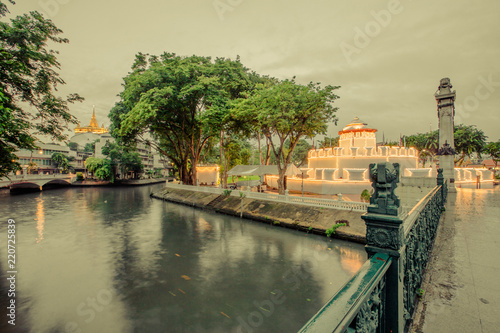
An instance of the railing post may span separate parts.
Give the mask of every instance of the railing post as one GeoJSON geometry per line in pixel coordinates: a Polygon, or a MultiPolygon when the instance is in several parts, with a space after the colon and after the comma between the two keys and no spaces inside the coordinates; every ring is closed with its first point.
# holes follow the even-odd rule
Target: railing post
{"type": "Polygon", "coordinates": [[[444,208],[445,202],[445,189],[444,182],[443,169],[441,168],[440,167],[437,171],[437,186],[441,186],[440,192],[441,196],[441,202],[442,208],[444,208]]]}
{"type": "Polygon", "coordinates": [[[370,165],[370,178],[375,192],[371,197],[367,212],[361,216],[366,224],[366,248],[369,258],[378,252],[386,253],[392,257],[392,264],[386,275],[386,303],[384,307],[384,323],[382,323],[382,332],[404,332],[405,323],[404,302],[404,278],[403,274],[405,245],[403,223],[399,198],[394,193],[400,172],[398,163],[379,163],[370,165]]]}

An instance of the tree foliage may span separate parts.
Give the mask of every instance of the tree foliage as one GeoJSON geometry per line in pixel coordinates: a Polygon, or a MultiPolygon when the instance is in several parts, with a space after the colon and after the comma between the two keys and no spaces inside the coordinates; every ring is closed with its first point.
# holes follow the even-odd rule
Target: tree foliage
{"type": "Polygon", "coordinates": [[[114,175],[110,160],[105,158],[100,158],[90,157],[85,160],[85,166],[88,171],[92,173],[97,179],[102,180],[108,180],[112,182],[114,181],[114,175]]]}
{"type": "MultiPolygon", "coordinates": [[[[466,157],[470,158],[473,153],[476,153],[480,157],[486,144],[486,139],[487,137],[482,130],[477,129],[475,125],[465,125],[461,124],[454,127],[454,138],[455,150],[459,156],[454,163],[458,166],[462,165],[465,161],[466,157]]],[[[404,137],[407,146],[411,146],[420,151],[421,159],[425,165],[426,159],[434,157],[438,151],[439,130],[436,130],[428,133],[420,133],[404,137]]]]}
{"type": "Polygon", "coordinates": [[[121,99],[111,111],[112,133],[124,142],[134,140],[150,142],[145,136],[148,132],[154,139],[153,143],[161,154],[168,156],[179,170],[181,179],[188,184],[194,184],[196,177],[196,167],[210,139],[219,135],[222,126],[227,118],[228,102],[237,97],[251,85],[248,72],[238,60],[234,61],[226,59],[194,56],[188,57],[181,57],[174,54],[165,53],[159,57],[146,55],[139,53],[132,67],[132,71],[124,80],[124,89],[120,95],[121,99]]]}
{"type": "Polygon", "coordinates": [[[287,167],[291,163],[293,152],[300,138],[305,136],[312,137],[318,134],[325,134],[328,121],[336,121],[335,113],[337,109],[332,103],[339,97],[333,92],[340,87],[328,86],[321,88],[319,83],[311,83],[307,85],[301,85],[292,80],[285,80],[260,86],[248,98],[240,99],[235,103],[234,108],[237,119],[252,126],[263,134],[270,143],[272,151],[276,159],[279,173],[278,185],[280,194],[284,194],[284,179],[287,167]],[[288,148],[284,145],[288,139],[290,143],[288,148]]]}
{"type": "Polygon", "coordinates": [[[102,154],[106,156],[109,160],[114,175],[116,170],[118,167],[123,175],[129,172],[133,172],[136,178],[143,172],[144,168],[142,161],[137,151],[130,147],[122,146],[116,143],[112,143],[108,141],[102,148],[102,154]]]}
{"type": "MultiPolygon", "coordinates": [[[[57,52],[46,48],[48,42],[59,43],[68,43],[67,39],[58,36],[63,32],[56,27],[52,21],[44,18],[37,10],[15,17],[8,22],[0,21],[0,107],[1,111],[0,152],[1,157],[0,176],[4,175],[20,166],[13,161],[13,154],[20,148],[31,150],[36,148],[34,135],[38,134],[47,135],[56,140],[62,140],[66,138],[62,131],[67,128],[69,123],[77,123],[76,118],[70,114],[68,104],[83,99],[76,94],[72,94],[65,98],[58,97],[54,93],[59,84],[65,84],[56,71],[61,67],[56,57],[57,52]]],[[[0,1],[0,18],[4,18],[8,11],[6,4],[0,1]]]]}
{"type": "Polygon", "coordinates": [[[333,148],[338,146],[340,137],[339,136],[335,137],[326,137],[326,135],[324,139],[319,141],[318,144],[319,148],[333,148]]]}
{"type": "Polygon", "coordinates": [[[306,140],[302,139],[300,139],[297,144],[292,156],[292,163],[293,163],[298,167],[302,167],[307,166],[308,160],[308,153],[311,148],[312,150],[312,145],[307,142],[306,140]]]}
{"type": "Polygon", "coordinates": [[[466,157],[471,158],[472,153],[475,153],[480,157],[483,150],[486,144],[486,139],[487,137],[482,130],[477,129],[475,125],[462,125],[455,126],[454,132],[455,150],[461,156],[454,162],[459,166],[463,164],[466,157]]]}
{"type": "Polygon", "coordinates": [[[500,161],[500,141],[496,142],[491,142],[487,144],[484,148],[484,152],[489,155],[489,156],[493,161],[495,165],[495,174],[497,168],[500,161]]]}
{"type": "Polygon", "coordinates": [[[86,143],[83,150],[85,152],[95,154],[95,146],[97,141],[98,143],[99,139],[96,140],[90,143],[86,143]]]}
{"type": "Polygon", "coordinates": [[[53,153],[51,157],[52,162],[55,164],[56,168],[60,168],[63,173],[65,173],[67,172],[69,167],[69,163],[68,160],[64,154],[60,153],[53,153]]]}

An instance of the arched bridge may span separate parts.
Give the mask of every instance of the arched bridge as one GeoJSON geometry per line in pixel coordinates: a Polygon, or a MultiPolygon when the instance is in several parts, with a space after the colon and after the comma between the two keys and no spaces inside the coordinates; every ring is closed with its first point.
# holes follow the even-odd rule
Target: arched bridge
{"type": "Polygon", "coordinates": [[[40,191],[46,188],[50,187],[69,186],[72,181],[71,175],[59,175],[45,176],[29,175],[19,179],[15,178],[10,180],[4,178],[0,183],[0,187],[8,187],[11,192],[20,191],[40,191]]]}

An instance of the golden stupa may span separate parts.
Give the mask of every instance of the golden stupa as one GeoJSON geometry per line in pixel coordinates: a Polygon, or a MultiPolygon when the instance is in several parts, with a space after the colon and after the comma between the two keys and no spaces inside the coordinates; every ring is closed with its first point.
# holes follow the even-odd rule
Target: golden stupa
{"type": "Polygon", "coordinates": [[[84,127],[78,126],[75,129],[75,133],[90,133],[101,134],[108,133],[108,130],[102,124],[102,127],[99,127],[95,116],[95,106],[93,106],[93,113],[89,126],[84,127]]]}

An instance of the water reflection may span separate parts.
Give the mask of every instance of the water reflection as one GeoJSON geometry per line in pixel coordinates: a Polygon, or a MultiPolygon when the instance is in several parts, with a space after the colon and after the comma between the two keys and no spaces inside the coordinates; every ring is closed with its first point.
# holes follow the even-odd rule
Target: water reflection
{"type": "MultiPolygon", "coordinates": [[[[256,332],[281,332],[296,331],[334,294],[367,258],[362,246],[305,234],[150,199],[150,187],[139,188],[67,189],[7,198],[0,209],[1,216],[15,216],[20,222],[18,228],[20,254],[18,284],[21,316],[27,332],[154,332],[158,331],[185,332],[244,332],[250,328],[256,332]],[[17,210],[22,205],[26,208],[17,210]]],[[[5,249],[0,249],[0,264],[5,267],[5,249]]],[[[0,227],[0,238],[5,236],[7,229],[0,227]]]]}
{"type": "Polygon", "coordinates": [[[40,198],[36,198],[37,203],[36,216],[37,225],[36,227],[38,234],[36,239],[36,243],[40,243],[43,239],[43,235],[45,220],[44,210],[43,203],[43,199],[39,197],[40,198]]]}

